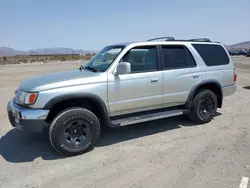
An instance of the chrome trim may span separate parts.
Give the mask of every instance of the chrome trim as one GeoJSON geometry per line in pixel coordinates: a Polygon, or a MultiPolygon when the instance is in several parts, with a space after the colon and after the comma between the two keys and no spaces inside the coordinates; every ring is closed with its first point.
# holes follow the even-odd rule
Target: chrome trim
{"type": "Polygon", "coordinates": [[[49,110],[39,109],[32,109],[20,107],[14,104],[13,100],[11,100],[9,104],[9,107],[14,117],[19,119],[34,120],[45,120],[47,117],[49,113],[49,110]]]}

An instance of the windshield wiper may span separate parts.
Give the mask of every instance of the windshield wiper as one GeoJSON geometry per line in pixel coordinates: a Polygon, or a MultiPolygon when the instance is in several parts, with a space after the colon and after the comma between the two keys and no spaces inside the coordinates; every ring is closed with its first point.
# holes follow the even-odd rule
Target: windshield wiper
{"type": "Polygon", "coordinates": [[[79,70],[85,69],[84,68],[84,66],[82,64],[79,68],[79,70]]]}
{"type": "Polygon", "coordinates": [[[80,70],[85,69],[89,70],[93,72],[98,72],[101,71],[93,67],[88,66],[84,67],[85,66],[81,65],[80,70]]]}

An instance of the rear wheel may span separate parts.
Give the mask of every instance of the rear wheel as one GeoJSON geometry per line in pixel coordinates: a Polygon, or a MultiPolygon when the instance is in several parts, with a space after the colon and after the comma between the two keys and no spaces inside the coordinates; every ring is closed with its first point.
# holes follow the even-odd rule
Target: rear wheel
{"type": "Polygon", "coordinates": [[[189,118],[193,121],[198,124],[202,124],[205,123],[210,122],[214,115],[217,109],[217,98],[213,91],[207,90],[200,90],[194,98],[192,102],[191,109],[189,116],[189,118]]]}
{"type": "Polygon", "coordinates": [[[80,108],[70,108],[65,110],[55,117],[49,129],[49,135],[50,141],[53,147],[60,153],[69,156],[79,155],[88,151],[95,146],[99,138],[100,134],[100,124],[98,118],[90,111],[84,108],[80,108]]]}

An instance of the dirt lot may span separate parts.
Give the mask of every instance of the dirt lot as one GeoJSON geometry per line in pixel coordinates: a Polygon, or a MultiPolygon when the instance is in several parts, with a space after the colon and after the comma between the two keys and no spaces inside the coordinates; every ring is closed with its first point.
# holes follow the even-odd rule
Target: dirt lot
{"type": "Polygon", "coordinates": [[[12,98],[14,89],[18,86],[19,82],[30,76],[58,70],[70,69],[78,67],[80,63],[70,63],[35,65],[16,65],[0,67],[0,109],[1,113],[0,118],[0,187],[8,188],[15,187],[92,187],[97,188],[126,187],[152,187],[156,188],[163,187],[174,187],[179,188],[186,187],[195,188],[216,187],[220,188],[229,187],[239,187],[242,177],[250,177],[250,90],[243,88],[250,85],[250,58],[242,57],[234,57],[238,74],[238,88],[235,95],[225,98],[223,107],[212,122],[204,125],[195,126],[183,117],[172,118],[105,131],[102,136],[99,144],[93,151],[77,157],[63,158],[54,151],[50,144],[46,135],[34,134],[28,134],[12,129],[7,119],[6,108],[7,102],[12,98]]]}

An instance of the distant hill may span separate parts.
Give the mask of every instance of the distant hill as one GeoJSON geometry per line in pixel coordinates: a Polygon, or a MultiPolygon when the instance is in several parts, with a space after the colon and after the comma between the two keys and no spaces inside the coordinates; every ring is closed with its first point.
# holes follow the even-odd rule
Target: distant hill
{"type": "Polygon", "coordinates": [[[250,41],[245,41],[247,42],[243,42],[231,45],[225,45],[228,50],[233,49],[244,49],[249,50],[250,48],[250,41]]]}
{"type": "Polygon", "coordinates": [[[64,48],[46,48],[34,49],[26,51],[19,51],[12,48],[6,47],[0,47],[0,56],[8,56],[25,55],[48,55],[71,54],[83,54],[92,53],[96,53],[96,51],[78,49],[64,48]]]}
{"type": "Polygon", "coordinates": [[[11,48],[7,47],[0,47],[0,56],[11,56],[19,54],[17,53],[19,52],[11,48]]]}
{"type": "MultiPolygon", "coordinates": [[[[6,56],[25,55],[48,55],[71,54],[81,54],[92,53],[96,53],[96,51],[94,51],[88,50],[88,51],[80,49],[62,48],[46,48],[34,49],[27,51],[19,51],[12,48],[6,47],[0,47],[0,56],[6,56]]],[[[235,49],[244,49],[249,50],[250,48],[250,41],[245,41],[247,42],[243,42],[231,45],[225,45],[225,46],[228,50],[235,49]]]]}

